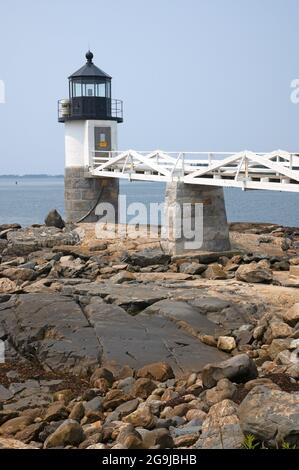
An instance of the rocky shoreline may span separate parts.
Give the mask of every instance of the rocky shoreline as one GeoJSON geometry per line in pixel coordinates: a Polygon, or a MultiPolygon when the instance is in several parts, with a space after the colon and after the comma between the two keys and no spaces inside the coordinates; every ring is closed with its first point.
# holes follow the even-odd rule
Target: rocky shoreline
{"type": "Polygon", "coordinates": [[[17,224],[0,225],[0,339],[5,351],[5,362],[0,365],[0,448],[78,448],[82,449],[171,448],[237,448],[253,446],[271,448],[299,447],[299,229],[265,224],[231,224],[230,233],[233,250],[225,253],[194,253],[171,256],[161,250],[159,239],[149,238],[144,227],[138,235],[112,237],[108,229],[100,240],[95,237],[93,224],[66,225],[53,214],[45,225],[22,228],[17,224]]]}

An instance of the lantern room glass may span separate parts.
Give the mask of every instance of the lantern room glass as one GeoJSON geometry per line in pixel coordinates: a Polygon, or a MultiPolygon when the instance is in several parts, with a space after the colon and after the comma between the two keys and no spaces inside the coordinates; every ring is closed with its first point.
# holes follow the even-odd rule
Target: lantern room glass
{"type": "Polygon", "coordinates": [[[111,81],[107,79],[108,80],[104,80],[98,81],[100,80],[84,79],[85,80],[79,79],[74,79],[70,81],[70,98],[85,97],[92,97],[111,98],[111,81]]]}

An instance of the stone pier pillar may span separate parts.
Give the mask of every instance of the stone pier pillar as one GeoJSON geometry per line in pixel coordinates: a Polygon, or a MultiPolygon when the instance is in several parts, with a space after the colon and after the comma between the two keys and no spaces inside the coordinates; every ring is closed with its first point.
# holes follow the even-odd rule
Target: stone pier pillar
{"type": "Polygon", "coordinates": [[[103,177],[93,178],[88,176],[88,171],[83,168],[85,167],[67,167],[65,170],[65,203],[66,221],[75,223],[80,221],[85,222],[96,222],[99,217],[94,213],[98,202],[108,202],[114,206],[117,223],[118,218],[117,212],[118,206],[119,180],[114,178],[101,178],[103,177]]]}
{"type": "Polygon", "coordinates": [[[227,221],[223,189],[218,187],[201,185],[193,185],[180,182],[167,183],[166,189],[165,202],[165,217],[164,224],[162,228],[162,247],[169,253],[174,255],[186,252],[199,251],[216,251],[218,252],[230,250],[229,231],[227,221]]]}

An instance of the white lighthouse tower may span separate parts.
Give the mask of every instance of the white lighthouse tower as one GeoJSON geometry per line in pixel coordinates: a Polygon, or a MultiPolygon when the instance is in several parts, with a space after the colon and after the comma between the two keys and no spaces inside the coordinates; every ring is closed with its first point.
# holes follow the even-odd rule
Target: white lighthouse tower
{"type": "Polygon", "coordinates": [[[86,54],[87,63],[69,77],[69,98],[60,100],[58,106],[58,121],[65,123],[65,207],[67,222],[95,222],[98,218],[95,213],[96,206],[101,201],[113,204],[117,215],[119,183],[118,179],[99,177],[95,178],[90,176],[89,169],[92,159],[97,156],[107,156],[104,152],[117,150],[117,124],[123,121],[123,108],[122,101],[111,99],[111,77],[93,64],[93,55],[89,50],[86,54]]]}

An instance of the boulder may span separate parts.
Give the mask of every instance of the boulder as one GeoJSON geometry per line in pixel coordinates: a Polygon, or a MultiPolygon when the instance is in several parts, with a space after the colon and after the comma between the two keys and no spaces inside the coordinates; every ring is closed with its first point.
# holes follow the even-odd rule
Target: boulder
{"type": "Polygon", "coordinates": [[[297,339],[295,339],[291,340],[289,347],[290,350],[295,350],[299,348],[299,338],[297,339]]]}
{"type": "Polygon", "coordinates": [[[143,442],[142,437],[137,431],[132,424],[127,424],[122,426],[118,435],[116,442],[126,447],[124,448],[131,449],[139,449],[143,448],[143,442]]]}
{"type": "Polygon", "coordinates": [[[106,424],[112,421],[118,421],[125,417],[126,416],[134,412],[137,408],[139,406],[140,400],[136,398],[136,399],[131,400],[124,403],[118,406],[114,411],[114,412],[109,415],[108,416],[105,422],[106,424]]]}
{"type": "Polygon", "coordinates": [[[87,424],[83,426],[83,431],[86,438],[87,438],[91,436],[96,433],[101,433],[102,435],[103,428],[103,424],[102,420],[98,420],[91,423],[87,424]]]}
{"type": "Polygon", "coordinates": [[[28,426],[22,430],[18,432],[15,436],[15,438],[27,444],[38,439],[39,434],[45,426],[45,423],[41,422],[37,422],[39,423],[34,423],[28,426]]]}
{"type": "Polygon", "coordinates": [[[227,336],[219,336],[217,344],[217,348],[221,350],[226,352],[230,352],[234,350],[236,347],[236,343],[235,338],[227,336]]]}
{"type": "Polygon", "coordinates": [[[145,400],[156,388],[156,387],[155,383],[151,380],[147,378],[141,378],[137,379],[132,388],[132,393],[135,397],[139,397],[145,400]]]}
{"type": "Polygon", "coordinates": [[[292,361],[291,360],[291,352],[288,350],[284,350],[279,353],[275,360],[275,363],[279,365],[291,365],[292,361]]]}
{"type": "Polygon", "coordinates": [[[101,442],[102,438],[102,434],[100,433],[96,433],[90,436],[82,442],[80,443],[79,448],[80,449],[85,449],[91,446],[96,445],[101,442]]]}
{"type": "Polygon", "coordinates": [[[191,404],[190,406],[189,403],[182,403],[173,407],[173,408],[169,406],[165,408],[161,414],[161,417],[166,417],[168,418],[173,417],[171,418],[180,417],[184,417],[191,408],[191,404]]]}
{"type": "Polygon", "coordinates": [[[113,410],[122,404],[132,399],[133,398],[129,395],[123,392],[122,390],[112,389],[106,395],[103,401],[103,409],[106,410],[113,410]]]}
{"type": "Polygon", "coordinates": [[[62,218],[61,216],[56,209],[52,209],[48,214],[45,219],[45,225],[49,227],[55,227],[59,229],[63,229],[65,227],[65,223],[62,218]]]}
{"type": "Polygon", "coordinates": [[[291,343],[291,338],[286,338],[282,339],[278,338],[279,339],[273,339],[273,340],[267,350],[269,356],[273,361],[277,357],[279,353],[289,348],[289,347],[291,343]]]}
{"type": "Polygon", "coordinates": [[[190,263],[182,263],[179,268],[181,274],[182,273],[193,275],[199,275],[203,273],[207,268],[207,265],[194,262],[190,263]]]}
{"type": "Polygon", "coordinates": [[[79,423],[83,417],[84,417],[85,412],[85,409],[83,404],[80,400],[80,402],[75,403],[71,410],[70,414],[69,415],[69,419],[78,421],[79,423]]]}
{"type": "Polygon", "coordinates": [[[238,414],[240,419],[241,426],[244,434],[251,434],[255,435],[257,439],[267,442],[278,443],[285,441],[298,445],[299,443],[299,396],[278,390],[263,386],[255,386],[249,393],[240,405],[238,414]]]}
{"type": "Polygon", "coordinates": [[[223,268],[223,266],[219,264],[215,263],[208,266],[206,270],[204,271],[203,276],[204,278],[212,280],[218,280],[227,279],[227,275],[223,268]]]}
{"type": "Polygon", "coordinates": [[[299,322],[299,303],[295,303],[291,308],[284,311],[282,317],[284,321],[293,327],[299,322]]]}
{"type": "Polygon", "coordinates": [[[195,433],[190,433],[184,434],[174,438],[174,447],[179,448],[189,447],[196,443],[196,442],[198,439],[198,432],[193,432],[195,433]]]}
{"type": "Polygon", "coordinates": [[[241,428],[238,416],[238,408],[236,404],[230,400],[226,399],[212,406],[205,421],[203,423],[201,436],[195,444],[193,448],[208,449],[240,449],[244,440],[244,435],[241,428]]]}
{"type": "Polygon", "coordinates": [[[98,389],[99,393],[104,394],[106,394],[111,387],[111,386],[107,380],[103,378],[99,378],[101,379],[96,379],[94,382],[94,387],[98,389]]]}
{"type": "Polygon", "coordinates": [[[173,371],[171,367],[168,363],[164,362],[157,362],[159,363],[155,363],[147,365],[137,371],[137,377],[142,378],[148,378],[159,381],[159,382],[163,382],[169,379],[173,379],[174,375],[173,371]]]}
{"type": "Polygon", "coordinates": [[[226,399],[232,399],[234,394],[235,393],[237,389],[236,385],[231,382],[227,379],[221,379],[214,388],[210,389],[209,388],[206,392],[205,399],[208,406],[211,406],[222,401],[226,399]]]}
{"type": "Polygon", "coordinates": [[[107,243],[99,241],[95,242],[94,242],[89,245],[89,251],[93,252],[96,251],[102,251],[106,250],[108,246],[107,243]]]}
{"type": "Polygon", "coordinates": [[[56,401],[62,402],[66,404],[68,404],[71,400],[73,395],[71,389],[65,389],[57,391],[53,395],[53,400],[56,401]]]}
{"type": "Polygon", "coordinates": [[[186,413],[186,417],[187,421],[190,421],[195,420],[198,422],[199,422],[203,423],[207,417],[207,413],[199,409],[191,409],[186,413]]]}
{"type": "Polygon", "coordinates": [[[123,256],[122,262],[130,264],[136,266],[145,267],[153,265],[168,265],[171,259],[171,256],[158,249],[151,249],[149,248],[142,251],[123,256]]]}
{"type": "Polygon", "coordinates": [[[115,388],[122,390],[126,393],[131,393],[134,383],[135,385],[136,379],[133,377],[127,377],[127,378],[117,381],[116,385],[115,383],[115,388]]]}
{"type": "Polygon", "coordinates": [[[220,379],[227,378],[231,381],[239,383],[245,382],[256,378],[258,374],[257,368],[253,360],[246,354],[240,354],[228,359],[228,360],[214,364],[208,364],[203,368],[202,375],[202,381],[204,386],[208,388],[214,387],[220,379]]]}
{"type": "Polygon", "coordinates": [[[261,262],[257,263],[253,262],[249,264],[241,265],[236,272],[236,279],[240,281],[251,283],[261,283],[268,282],[272,281],[273,276],[272,271],[261,262]]]}
{"type": "Polygon", "coordinates": [[[1,409],[2,405],[0,401],[0,426],[3,424],[7,421],[17,417],[18,416],[18,412],[8,409],[3,410],[1,409]]]}
{"type": "Polygon", "coordinates": [[[24,430],[28,425],[32,424],[33,420],[33,418],[29,415],[23,415],[9,420],[4,423],[0,428],[0,434],[5,435],[13,435],[20,431],[24,430]]]}
{"type": "Polygon", "coordinates": [[[75,446],[80,444],[84,439],[84,435],[83,430],[81,426],[77,421],[69,419],[63,422],[46,440],[44,444],[44,448],[63,447],[69,445],[73,445],[75,446]]]}
{"type": "Polygon", "coordinates": [[[19,440],[10,438],[6,438],[0,437],[0,449],[36,449],[39,447],[35,447],[34,445],[29,445],[24,443],[19,440]]]}
{"type": "Polygon", "coordinates": [[[97,412],[102,410],[102,408],[103,398],[97,396],[88,401],[84,404],[85,411],[86,413],[90,411],[93,412],[97,412]]]}
{"type": "Polygon", "coordinates": [[[108,382],[110,386],[112,385],[114,380],[114,376],[112,372],[108,369],[103,367],[99,368],[97,368],[93,373],[90,379],[91,386],[92,385],[94,385],[95,381],[99,379],[104,379],[108,382]]]}
{"type": "Polygon", "coordinates": [[[54,403],[50,405],[48,409],[47,409],[44,417],[44,421],[49,422],[62,420],[67,418],[69,414],[64,404],[65,403],[58,402],[54,402],[54,403]]]}
{"type": "Polygon", "coordinates": [[[0,278],[0,294],[11,293],[15,292],[17,289],[17,284],[13,281],[7,278],[0,278]]]}
{"type": "MultiPolygon", "coordinates": [[[[299,380],[299,362],[298,362],[288,367],[287,371],[286,369],[286,374],[293,378],[293,379],[298,380],[299,380]]],[[[299,349],[298,352],[298,358],[297,358],[299,361],[299,349]]]]}
{"type": "Polygon", "coordinates": [[[268,387],[273,389],[280,390],[280,387],[271,380],[267,378],[256,378],[258,379],[254,379],[248,382],[244,385],[244,389],[248,391],[252,390],[255,387],[261,385],[268,387]]]}
{"type": "Polygon", "coordinates": [[[13,281],[20,281],[18,282],[30,281],[34,280],[36,278],[36,274],[34,270],[32,269],[28,269],[19,267],[17,268],[12,267],[6,269],[1,272],[1,276],[2,276],[9,279],[13,281]]]}
{"type": "Polygon", "coordinates": [[[279,321],[272,321],[269,326],[265,334],[264,335],[265,340],[269,343],[270,343],[275,339],[282,338],[286,338],[292,335],[293,331],[293,330],[287,323],[279,321]]]}
{"type": "Polygon", "coordinates": [[[155,446],[160,446],[158,447],[162,449],[169,448],[173,448],[174,444],[173,440],[168,429],[155,429],[150,431],[142,428],[137,428],[138,433],[142,436],[143,444],[143,448],[147,449],[152,448],[155,446]]]}
{"type": "Polygon", "coordinates": [[[132,424],[134,427],[138,427],[138,426],[142,427],[146,429],[152,429],[155,425],[155,417],[152,413],[150,409],[150,407],[145,404],[142,404],[132,413],[126,416],[123,420],[124,422],[132,424]]]}

